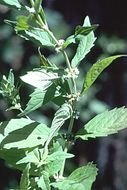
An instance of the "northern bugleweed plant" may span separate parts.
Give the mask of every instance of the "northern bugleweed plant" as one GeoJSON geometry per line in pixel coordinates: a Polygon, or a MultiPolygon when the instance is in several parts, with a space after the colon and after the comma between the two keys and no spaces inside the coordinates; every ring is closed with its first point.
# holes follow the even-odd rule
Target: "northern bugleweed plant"
{"type": "Polygon", "coordinates": [[[8,121],[4,121],[0,123],[0,157],[4,159],[11,166],[22,171],[20,183],[16,189],[27,190],[35,190],[39,189],[46,190],[56,189],[61,190],[90,190],[94,181],[95,181],[98,169],[96,167],[92,162],[75,170],[68,176],[65,175],[65,170],[66,160],[75,156],[69,152],[69,151],[75,142],[79,139],[86,141],[90,138],[104,137],[108,135],[113,134],[127,127],[127,108],[123,107],[105,111],[105,112],[98,115],[93,118],[78,131],[74,133],[73,127],[76,127],[73,122],[81,116],[77,108],[78,103],[82,97],[85,96],[88,90],[103,70],[111,64],[116,59],[124,55],[117,55],[106,58],[93,64],[85,76],[80,89],[77,85],[78,77],[80,74],[79,64],[86,56],[94,45],[95,40],[94,31],[97,27],[97,25],[91,25],[88,15],[84,20],[83,25],[75,28],[74,34],[64,40],[60,39],[58,40],[49,28],[42,5],[42,0],[29,0],[29,6],[17,0],[0,0],[0,3],[14,9],[18,9],[18,15],[15,21],[6,20],[5,22],[11,25],[14,29],[17,35],[38,45],[38,55],[40,59],[40,66],[29,71],[25,75],[20,77],[22,81],[33,86],[34,93],[30,94],[30,99],[27,104],[25,109],[23,110],[21,105],[19,93],[19,87],[15,86],[13,72],[10,70],[8,77],[4,76],[1,82],[0,93],[8,100],[11,105],[9,109],[17,109],[21,112],[16,117],[8,121]],[[52,102],[58,107],[50,126],[48,126],[44,123],[40,123],[29,118],[28,114],[41,107],[52,102]],[[63,55],[65,62],[64,66],[59,64],[59,66],[48,60],[41,52],[45,47],[50,49],[52,52],[63,55]],[[77,48],[74,56],[71,61],[67,54],[68,45],[70,48],[73,42],[77,48]]]}

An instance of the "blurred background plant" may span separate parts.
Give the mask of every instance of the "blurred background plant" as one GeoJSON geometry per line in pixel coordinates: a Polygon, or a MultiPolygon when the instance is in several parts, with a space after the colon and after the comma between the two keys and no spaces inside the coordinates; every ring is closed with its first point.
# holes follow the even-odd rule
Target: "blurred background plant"
{"type": "MultiPolygon", "coordinates": [[[[64,39],[69,36],[77,24],[82,24],[83,20],[86,15],[89,15],[92,23],[99,24],[100,26],[96,32],[98,39],[92,52],[82,64],[80,68],[81,72],[80,77],[82,82],[82,78],[92,63],[99,59],[116,54],[127,54],[127,39],[126,35],[127,31],[127,26],[125,22],[125,15],[123,15],[125,7],[126,1],[123,1],[123,4],[114,0],[111,2],[109,1],[103,2],[99,0],[93,1],[80,0],[75,2],[71,0],[66,1],[50,0],[44,0],[44,5],[49,25],[56,35],[58,39],[64,39]],[[119,11],[119,15],[117,15],[117,11],[119,11]],[[116,6],[114,7],[113,1],[116,6]]],[[[126,129],[117,135],[99,139],[100,140],[91,140],[85,143],[80,141],[74,146],[72,152],[77,152],[77,155],[74,159],[73,163],[68,163],[67,172],[77,165],[81,165],[89,161],[93,160],[97,162],[100,172],[94,187],[95,190],[125,190],[127,186],[127,157],[126,148],[127,140],[126,129]]],[[[118,107],[127,104],[127,79],[127,60],[121,59],[110,66],[99,78],[94,85],[88,92],[86,96],[80,103],[79,107],[81,115],[79,119],[76,123],[78,130],[83,123],[86,122],[97,114],[114,107],[118,107]]],[[[11,67],[13,69],[16,79],[16,83],[20,84],[21,82],[18,77],[27,71],[39,65],[38,50],[36,46],[16,36],[12,28],[4,22],[4,18],[13,19],[18,13],[14,10],[10,10],[4,6],[0,6],[0,16],[1,20],[0,25],[0,82],[1,80],[3,85],[2,75],[7,75],[11,67]]],[[[2,190],[9,189],[9,186],[13,184],[17,184],[20,176],[20,172],[12,170],[10,166],[7,166],[2,159],[0,162],[0,189],[2,190]]],[[[54,112],[55,107],[52,105],[36,111],[29,116],[38,121],[44,121],[48,123],[50,122],[50,117],[54,112]]],[[[14,117],[16,111],[6,111],[8,107],[9,102],[0,95],[0,120],[2,121],[14,117]]],[[[52,54],[52,51],[41,49],[42,52],[50,61],[51,57],[55,64],[64,64],[62,55],[52,54]]],[[[20,90],[22,104],[25,105],[29,99],[29,95],[32,89],[26,85],[23,85],[20,90]]],[[[68,53],[70,57],[73,55],[73,49],[68,49],[68,53]]],[[[81,84],[79,80],[79,87],[81,84]]]]}

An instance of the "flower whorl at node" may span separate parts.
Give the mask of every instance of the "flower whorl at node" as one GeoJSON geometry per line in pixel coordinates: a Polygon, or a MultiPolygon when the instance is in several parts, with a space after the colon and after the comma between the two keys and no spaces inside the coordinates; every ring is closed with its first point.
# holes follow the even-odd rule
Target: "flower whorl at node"
{"type": "Polygon", "coordinates": [[[62,49],[62,47],[65,41],[62,39],[61,38],[58,42],[58,44],[57,44],[55,49],[58,54],[62,49]]]}
{"type": "Polygon", "coordinates": [[[71,68],[71,70],[67,68],[65,70],[67,74],[66,77],[69,78],[77,78],[79,74],[79,72],[78,68],[71,68]]]}

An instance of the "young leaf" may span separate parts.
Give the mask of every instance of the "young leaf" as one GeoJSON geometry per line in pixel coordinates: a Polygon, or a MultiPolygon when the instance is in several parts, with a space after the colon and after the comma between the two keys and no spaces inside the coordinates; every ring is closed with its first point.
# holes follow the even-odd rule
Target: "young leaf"
{"type": "Polygon", "coordinates": [[[28,30],[29,28],[28,21],[28,17],[26,16],[18,16],[17,20],[17,24],[15,28],[17,32],[18,31],[23,30],[28,30]]]}
{"type": "Polygon", "coordinates": [[[1,147],[4,148],[10,149],[11,148],[31,148],[40,145],[44,145],[49,135],[50,130],[46,125],[42,123],[40,124],[31,120],[23,118],[19,119],[13,119],[8,122],[2,122],[0,126],[0,137],[1,147]]]}
{"type": "Polygon", "coordinates": [[[72,35],[68,37],[62,46],[63,50],[64,49],[70,45],[70,44],[75,43],[76,43],[75,35],[72,35]]]}
{"type": "Polygon", "coordinates": [[[75,30],[75,35],[79,35],[79,34],[83,35],[87,35],[91,32],[95,30],[98,26],[99,25],[93,25],[89,26],[77,26],[75,30]]]}
{"type": "Polygon", "coordinates": [[[12,69],[10,69],[7,81],[9,81],[7,82],[11,84],[11,86],[14,86],[14,75],[12,71],[12,69]]]}
{"type": "Polygon", "coordinates": [[[120,57],[125,56],[123,55],[115,55],[117,56],[113,56],[109,57],[97,62],[94,64],[92,66],[88,72],[85,79],[83,86],[82,93],[85,93],[94,82],[104,69],[110,65],[114,60],[120,57]]]}
{"type": "Polygon", "coordinates": [[[16,26],[15,29],[17,33],[20,37],[27,39],[25,40],[30,40],[35,43],[39,45],[40,46],[44,46],[55,47],[55,41],[51,38],[47,32],[42,29],[38,28],[31,29],[27,30],[23,30],[23,27],[21,31],[21,27],[20,26],[20,30],[17,30],[16,26]]]}
{"type": "Polygon", "coordinates": [[[81,167],[77,169],[73,172],[72,173],[70,176],[63,180],[55,182],[56,183],[51,183],[52,186],[59,189],[60,190],[91,190],[92,185],[95,180],[97,173],[98,170],[97,169],[95,165],[91,163],[89,163],[85,166],[81,167]]]}
{"type": "Polygon", "coordinates": [[[0,0],[0,4],[5,5],[11,8],[21,9],[21,5],[18,0],[0,0]]]}
{"type": "Polygon", "coordinates": [[[62,149],[57,151],[56,151],[53,153],[49,155],[48,156],[46,160],[47,163],[45,167],[45,170],[48,172],[49,176],[52,176],[60,171],[62,165],[64,160],[68,158],[71,158],[75,155],[68,153],[64,152],[62,149]]]}
{"type": "Polygon", "coordinates": [[[23,190],[27,190],[28,189],[30,184],[29,175],[29,171],[31,166],[29,165],[31,164],[27,164],[25,169],[23,171],[20,182],[20,189],[23,190]]]}
{"type": "Polygon", "coordinates": [[[103,112],[104,113],[99,114],[96,116],[91,120],[84,126],[84,132],[80,131],[77,134],[77,138],[82,138],[80,139],[87,140],[90,136],[90,138],[103,137],[108,136],[108,135],[117,133],[118,131],[122,129],[127,128],[127,108],[123,107],[119,108],[116,108],[112,110],[103,112]]]}
{"type": "Polygon", "coordinates": [[[23,81],[31,85],[44,91],[45,90],[53,83],[53,80],[55,80],[61,77],[57,75],[59,74],[58,73],[52,72],[48,72],[44,69],[37,71],[31,71],[29,72],[25,75],[20,77],[22,81],[23,81]]]}
{"type": "Polygon", "coordinates": [[[43,190],[51,190],[50,184],[49,175],[48,176],[47,172],[43,171],[43,174],[39,179],[37,183],[38,187],[42,189],[43,190]]]}
{"type": "MultiPolygon", "coordinates": [[[[76,67],[82,59],[84,59],[87,54],[88,54],[90,50],[94,45],[94,44],[96,37],[95,39],[94,34],[95,33],[91,32],[87,35],[81,35],[78,37],[79,41],[78,47],[75,55],[73,58],[71,63],[72,67],[76,67]]],[[[91,26],[90,23],[88,15],[85,19],[83,26],[84,27],[88,27],[88,26],[90,27],[91,26]]]]}

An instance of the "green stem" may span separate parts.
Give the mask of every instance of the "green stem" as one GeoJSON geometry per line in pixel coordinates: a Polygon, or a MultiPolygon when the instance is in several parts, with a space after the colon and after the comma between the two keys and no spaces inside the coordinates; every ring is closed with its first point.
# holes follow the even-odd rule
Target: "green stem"
{"type": "Polygon", "coordinates": [[[67,53],[63,50],[62,52],[61,50],[62,53],[65,58],[67,66],[70,72],[71,72],[72,69],[71,66],[67,53]]]}
{"type": "MultiPolygon", "coordinates": [[[[30,117],[29,118],[26,114],[25,116],[26,118],[30,120],[31,120],[30,117]]],[[[21,107],[19,109],[22,114],[23,112],[23,111],[21,107]]]]}
{"type": "MultiPolygon", "coordinates": [[[[74,122],[74,120],[73,115],[70,120],[70,123],[68,129],[68,134],[71,134],[74,122]]],[[[63,177],[65,167],[66,159],[63,160],[65,161],[63,161],[61,169],[59,173],[59,177],[63,177]]],[[[67,153],[68,149],[68,147],[69,143],[67,141],[65,144],[64,152],[67,153]]]]}
{"type": "MultiPolygon", "coordinates": [[[[63,174],[64,172],[66,159],[63,160],[65,161],[63,161],[61,169],[59,173],[59,177],[63,177],[63,174]]],[[[64,152],[67,153],[68,149],[68,147],[65,147],[64,152]]]]}
{"type": "Polygon", "coordinates": [[[70,120],[70,123],[68,129],[68,134],[71,134],[74,122],[74,120],[73,115],[70,120]]]}
{"type": "MultiPolygon", "coordinates": [[[[47,25],[44,24],[41,17],[42,16],[36,15],[37,19],[40,24],[41,28],[46,31],[55,42],[57,46],[58,45],[59,47],[59,42],[55,37],[53,33],[48,29],[47,25]]],[[[73,77],[69,80],[71,80],[71,83],[69,83],[70,90],[73,95],[74,92],[75,96],[77,94],[77,90],[75,78],[73,77]]],[[[66,61],[66,63],[70,73],[73,71],[73,68],[72,68],[67,54],[65,50],[61,50],[61,52],[63,55],[66,61]]],[[[74,120],[73,114],[70,120],[70,123],[68,129],[68,134],[71,134],[73,128],[74,120]]],[[[63,176],[65,166],[66,158],[63,162],[59,175],[61,176],[59,177],[63,176]]],[[[64,150],[66,153],[68,150],[68,143],[66,143],[64,150]]],[[[72,101],[73,110],[75,110],[76,102],[75,100],[73,103],[72,101]]],[[[46,151],[47,149],[49,144],[49,140],[47,143],[46,141],[45,150],[46,151]]]]}

